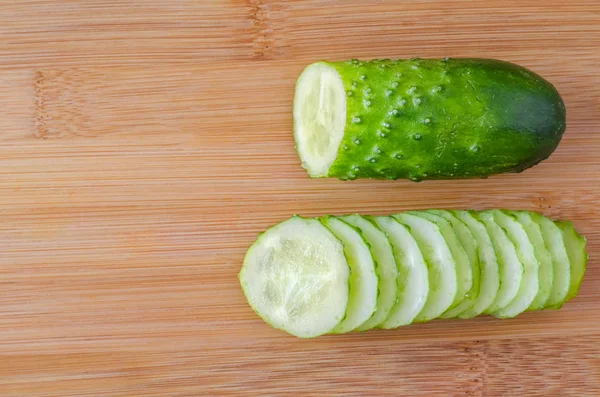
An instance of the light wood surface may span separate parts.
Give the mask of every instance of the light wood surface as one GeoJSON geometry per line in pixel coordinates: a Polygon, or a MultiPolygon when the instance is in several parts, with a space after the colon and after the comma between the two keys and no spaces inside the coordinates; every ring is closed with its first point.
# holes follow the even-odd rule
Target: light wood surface
{"type": "Polygon", "coordinates": [[[600,3],[596,0],[311,1],[95,0],[0,0],[0,396],[259,396],[600,396],[600,3]],[[236,278],[245,250],[261,230],[293,214],[314,215],[357,212],[379,214],[430,207],[483,209],[494,207],[539,210],[552,217],[571,219],[588,239],[590,262],[579,296],[559,312],[529,313],[512,320],[479,319],[435,322],[400,329],[301,341],[269,328],[247,306],[236,278]],[[483,180],[421,182],[309,180],[299,165],[291,137],[291,102],[295,78],[307,63],[321,59],[416,57],[492,57],[520,63],[552,81],[563,95],[568,111],[568,128],[560,147],[549,160],[523,174],[498,176],[483,180]]]}

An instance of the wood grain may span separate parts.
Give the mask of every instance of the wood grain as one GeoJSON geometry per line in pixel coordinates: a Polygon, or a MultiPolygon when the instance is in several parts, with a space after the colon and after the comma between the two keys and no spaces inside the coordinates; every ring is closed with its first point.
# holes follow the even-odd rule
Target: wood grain
{"type": "Polygon", "coordinates": [[[0,396],[215,396],[219,395],[398,396],[600,396],[600,273],[597,259],[600,254],[600,4],[596,1],[436,0],[404,1],[142,1],[0,1],[0,221],[0,396]],[[301,341],[267,327],[247,306],[236,278],[246,248],[260,231],[294,213],[313,215],[357,212],[379,214],[429,207],[482,209],[494,207],[539,210],[552,217],[571,219],[588,239],[590,262],[579,296],[559,312],[527,313],[514,320],[479,319],[435,322],[386,331],[301,341]],[[523,174],[497,176],[484,180],[413,182],[309,180],[299,165],[291,137],[291,101],[295,79],[307,62],[327,58],[471,56],[501,58],[527,66],[552,81],[564,97],[568,111],[568,128],[560,147],[549,160],[523,174]]]}

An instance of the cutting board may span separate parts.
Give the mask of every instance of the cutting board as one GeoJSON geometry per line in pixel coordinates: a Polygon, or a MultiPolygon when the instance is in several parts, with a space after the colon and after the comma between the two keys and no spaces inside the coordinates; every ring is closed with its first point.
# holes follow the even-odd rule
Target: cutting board
{"type": "Polygon", "coordinates": [[[326,1],[80,0],[0,1],[0,345],[0,396],[261,396],[600,396],[600,3],[596,0],[326,1]],[[588,240],[590,260],[579,296],[559,311],[524,314],[513,320],[498,320],[488,317],[414,325],[396,330],[299,340],[265,325],[246,304],[236,277],[246,250],[261,230],[294,214],[313,215],[354,213],[384,214],[429,207],[482,209],[498,207],[540,211],[553,218],[571,219],[588,240]],[[291,105],[295,79],[307,63],[322,59],[419,57],[491,57],[519,63],[549,79],[563,95],[568,111],[568,128],[560,146],[549,160],[523,173],[476,180],[422,182],[310,180],[300,166],[291,137],[291,105]]]}

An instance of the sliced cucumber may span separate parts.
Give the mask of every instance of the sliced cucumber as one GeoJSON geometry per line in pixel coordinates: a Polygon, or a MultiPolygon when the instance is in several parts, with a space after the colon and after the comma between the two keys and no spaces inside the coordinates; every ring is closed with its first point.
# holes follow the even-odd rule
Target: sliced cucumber
{"type": "Polygon", "coordinates": [[[535,254],[539,264],[539,289],[535,298],[527,310],[538,310],[543,308],[550,294],[553,281],[553,266],[551,254],[546,247],[539,224],[533,220],[529,211],[509,211],[509,213],[516,217],[517,221],[523,226],[530,240],[534,246],[535,254]]]}
{"type": "Polygon", "coordinates": [[[449,222],[467,256],[468,263],[470,270],[472,281],[472,287],[465,295],[464,300],[454,308],[450,309],[441,316],[443,318],[451,318],[456,317],[468,309],[472,308],[475,301],[479,294],[480,282],[480,274],[479,259],[477,253],[477,241],[465,223],[460,220],[449,211],[439,210],[427,210],[426,212],[442,217],[449,222]]]}
{"type": "Polygon", "coordinates": [[[378,216],[370,218],[385,232],[392,246],[398,270],[398,290],[397,300],[388,317],[379,327],[387,329],[410,324],[425,305],[429,290],[428,273],[424,259],[417,243],[406,227],[391,217],[378,216]]]}
{"type": "Polygon", "coordinates": [[[391,244],[383,231],[373,222],[358,215],[349,215],[340,218],[351,225],[360,229],[364,238],[371,248],[371,252],[376,264],[376,270],[379,280],[379,294],[377,298],[377,309],[370,319],[356,329],[362,331],[368,330],[377,326],[386,320],[397,299],[397,287],[398,271],[391,244]]]}
{"type": "Polygon", "coordinates": [[[342,79],[334,67],[324,62],[319,62],[308,66],[297,80],[293,107],[294,119],[294,135],[296,147],[304,167],[311,177],[325,177],[336,158],[339,147],[343,137],[346,120],[346,95],[342,79]]]}
{"type": "Polygon", "coordinates": [[[477,214],[478,218],[484,223],[489,234],[496,254],[500,272],[500,286],[496,298],[491,306],[486,309],[484,313],[491,314],[508,305],[518,294],[523,276],[523,266],[518,257],[514,244],[511,242],[506,233],[496,222],[494,218],[493,211],[482,211],[477,214]]]}
{"type": "Polygon", "coordinates": [[[413,321],[420,322],[427,321],[438,317],[448,309],[454,302],[457,291],[456,265],[449,248],[439,228],[434,222],[406,213],[392,215],[398,221],[407,227],[417,243],[428,266],[429,292],[426,303],[422,310],[413,321]]]}
{"type": "Polygon", "coordinates": [[[375,264],[367,243],[358,229],[335,217],[322,217],[321,221],[343,244],[346,257],[350,268],[348,305],[345,317],[331,333],[343,333],[351,331],[359,327],[369,319],[376,310],[378,290],[378,279],[375,270],[375,264]]]}
{"type": "Polygon", "coordinates": [[[587,254],[585,250],[586,242],[585,238],[577,233],[571,221],[558,221],[554,223],[562,230],[566,249],[570,264],[571,272],[570,284],[568,292],[565,299],[567,301],[575,297],[578,291],[585,272],[587,260],[587,254]]]}
{"type": "Polygon", "coordinates": [[[541,229],[545,244],[549,251],[552,257],[554,276],[550,295],[544,306],[546,308],[558,308],[562,305],[566,298],[569,290],[571,277],[570,272],[570,261],[566,249],[562,231],[554,222],[538,213],[532,212],[530,214],[533,220],[539,224],[541,229]]]}
{"type": "Polygon", "coordinates": [[[457,286],[456,296],[452,305],[445,313],[440,316],[442,318],[451,318],[464,311],[472,302],[467,299],[473,286],[472,270],[468,256],[450,222],[441,216],[431,213],[423,211],[408,211],[409,214],[421,217],[435,223],[439,228],[450,250],[456,266],[457,286]]]}
{"type": "Polygon", "coordinates": [[[472,318],[484,312],[487,308],[493,304],[499,291],[500,283],[500,276],[496,253],[490,237],[484,224],[477,219],[474,212],[460,210],[462,211],[452,211],[452,214],[465,223],[472,233],[477,242],[477,251],[480,268],[480,288],[479,293],[472,307],[457,316],[460,318],[472,318]]]}
{"type": "Polygon", "coordinates": [[[302,338],[314,337],[332,331],[344,317],[348,301],[348,292],[349,268],[345,257],[342,243],[325,227],[318,220],[293,217],[265,231],[248,250],[239,277],[240,283],[249,304],[262,319],[273,327],[302,338]]]}
{"type": "Polygon", "coordinates": [[[515,217],[501,210],[491,210],[494,220],[505,232],[509,239],[515,247],[518,258],[523,267],[523,275],[517,295],[508,305],[497,310],[493,315],[497,317],[506,318],[514,317],[527,309],[532,303],[536,297],[539,289],[539,264],[535,254],[535,248],[523,226],[519,223],[515,217]]]}

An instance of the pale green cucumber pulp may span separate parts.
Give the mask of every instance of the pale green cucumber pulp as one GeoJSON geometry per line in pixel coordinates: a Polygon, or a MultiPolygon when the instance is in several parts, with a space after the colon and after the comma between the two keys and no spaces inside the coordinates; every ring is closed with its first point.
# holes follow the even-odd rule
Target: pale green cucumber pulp
{"type": "Polygon", "coordinates": [[[494,317],[509,318],[514,317],[527,309],[532,303],[536,297],[539,290],[539,263],[535,255],[535,249],[524,227],[519,223],[515,217],[501,210],[491,210],[495,223],[504,230],[508,238],[515,246],[517,255],[523,267],[523,274],[517,295],[507,306],[501,308],[493,313],[494,317]]]}
{"type": "Polygon", "coordinates": [[[376,265],[376,270],[379,281],[379,294],[377,298],[377,308],[374,314],[364,323],[355,330],[360,331],[365,331],[378,326],[386,320],[397,299],[397,287],[398,271],[392,247],[385,233],[373,222],[358,215],[350,215],[341,217],[341,219],[353,226],[360,229],[364,238],[369,245],[376,265]]]}
{"type": "Polygon", "coordinates": [[[477,252],[480,269],[480,286],[479,293],[471,308],[460,314],[456,317],[463,318],[471,318],[479,315],[488,309],[495,301],[500,288],[500,271],[495,249],[485,226],[471,211],[459,210],[461,211],[452,211],[452,214],[465,223],[472,233],[477,242],[477,252]]]}
{"type": "Polygon", "coordinates": [[[436,318],[443,314],[455,301],[457,290],[456,266],[450,250],[439,228],[435,223],[423,218],[406,213],[392,215],[398,221],[407,227],[410,233],[415,239],[422,253],[428,268],[429,286],[429,292],[425,306],[413,321],[424,322],[436,318]]]}
{"type": "Polygon", "coordinates": [[[467,254],[461,243],[457,234],[448,220],[438,215],[424,211],[408,211],[409,214],[421,217],[435,223],[438,227],[444,239],[448,245],[456,266],[457,290],[455,298],[452,304],[448,310],[439,317],[443,318],[451,318],[464,311],[471,303],[468,298],[473,286],[473,278],[471,265],[467,254]]]}
{"type": "Polygon", "coordinates": [[[546,308],[559,308],[565,301],[570,288],[571,278],[571,268],[570,261],[565,246],[563,234],[559,227],[551,220],[537,213],[534,212],[530,213],[533,220],[539,224],[545,244],[551,254],[553,266],[554,274],[552,286],[550,294],[544,306],[546,308]]]}
{"type": "Polygon", "coordinates": [[[344,318],[348,301],[348,286],[350,270],[344,254],[344,248],[339,239],[317,220],[293,217],[264,232],[248,250],[239,277],[241,286],[249,304],[262,319],[273,327],[287,332],[297,337],[308,338],[331,332],[344,318]]]}
{"type": "Polygon", "coordinates": [[[568,292],[565,299],[567,301],[575,297],[578,291],[585,272],[588,257],[585,249],[586,243],[586,239],[577,233],[573,225],[570,221],[558,221],[554,223],[562,230],[566,249],[570,264],[571,272],[570,284],[568,292]]]}
{"type": "Polygon", "coordinates": [[[527,310],[538,310],[543,308],[550,294],[552,288],[554,273],[552,259],[551,255],[547,248],[543,238],[541,229],[539,224],[533,220],[530,211],[509,211],[524,228],[534,247],[535,255],[539,264],[539,289],[537,295],[527,310]]]}
{"type": "Polygon", "coordinates": [[[489,235],[496,253],[500,275],[500,287],[492,305],[485,310],[485,313],[491,314],[507,306],[518,294],[524,272],[523,266],[518,257],[515,246],[510,240],[504,230],[495,222],[492,211],[481,211],[477,215],[480,220],[484,223],[489,235]]]}
{"type": "Polygon", "coordinates": [[[335,217],[322,217],[321,221],[343,244],[345,254],[350,270],[348,303],[345,318],[330,332],[335,333],[345,333],[356,329],[368,320],[376,310],[378,290],[378,278],[376,273],[374,260],[368,245],[358,229],[335,217]]]}
{"type": "Polygon", "coordinates": [[[294,136],[297,150],[301,155],[302,165],[312,177],[325,177],[336,158],[338,149],[344,135],[344,129],[346,121],[346,99],[344,87],[341,77],[335,69],[325,63],[315,63],[306,68],[297,81],[294,102],[294,113],[302,117],[294,117],[294,136]]]}
{"type": "MultiPolygon", "coordinates": [[[[467,257],[468,265],[470,268],[472,287],[465,295],[464,299],[458,305],[444,313],[440,318],[451,318],[456,317],[472,307],[479,294],[480,284],[480,273],[479,260],[477,252],[477,241],[467,226],[449,211],[432,209],[424,212],[438,216],[446,220],[450,224],[458,239],[467,257]]],[[[455,258],[458,267],[459,260],[455,258]]]]}
{"type": "Polygon", "coordinates": [[[386,320],[379,327],[388,329],[410,324],[421,311],[425,305],[429,291],[428,271],[422,254],[416,241],[405,226],[401,224],[392,217],[379,216],[371,218],[386,234],[392,246],[398,270],[397,299],[396,303],[392,308],[386,320]]]}

